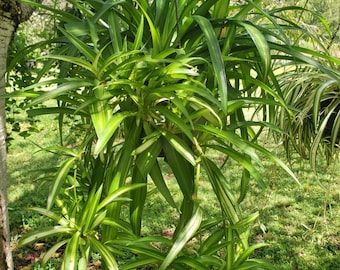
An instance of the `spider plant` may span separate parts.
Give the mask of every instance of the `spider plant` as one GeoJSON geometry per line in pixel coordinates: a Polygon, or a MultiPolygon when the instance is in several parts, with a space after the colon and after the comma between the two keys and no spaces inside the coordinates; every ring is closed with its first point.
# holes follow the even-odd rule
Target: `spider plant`
{"type": "Polygon", "coordinates": [[[323,74],[312,68],[308,67],[296,67],[298,74],[294,79],[286,80],[287,76],[289,76],[290,72],[280,76],[280,82],[287,102],[293,109],[293,115],[289,116],[284,112],[278,113],[277,122],[283,129],[287,131],[287,134],[283,136],[285,148],[289,157],[291,145],[302,157],[310,160],[311,167],[316,169],[317,155],[322,149],[325,156],[330,159],[336,154],[339,146],[340,107],[339,98],[340,93],[339,89],[340,85],[340,81],[329,77],[327,74],[323,74]]]}

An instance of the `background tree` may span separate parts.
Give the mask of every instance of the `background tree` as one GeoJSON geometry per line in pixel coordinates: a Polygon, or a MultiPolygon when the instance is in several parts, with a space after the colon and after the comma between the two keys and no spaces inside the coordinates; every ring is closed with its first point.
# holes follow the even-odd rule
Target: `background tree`
{"type": "MultiPolygon", "coordinates": [[[[10,239],[8,218],[7,199],[6,163],[6,142],[5,109],[5,100],[1,98],[0,103],[0,234],[1,238],[0,251],[0,269],[13,269],[12,257],[10,247],[10,239]]],[[[1,24],[0,31],[0,94],[4,94],[5,90],[5,75],[7,67],[6,65],[9,45],[16,30],[19,24],[29,18],[33,11],[32,6],[27,6],[12,0],[0,0],[0,20],[1,24]]]]}

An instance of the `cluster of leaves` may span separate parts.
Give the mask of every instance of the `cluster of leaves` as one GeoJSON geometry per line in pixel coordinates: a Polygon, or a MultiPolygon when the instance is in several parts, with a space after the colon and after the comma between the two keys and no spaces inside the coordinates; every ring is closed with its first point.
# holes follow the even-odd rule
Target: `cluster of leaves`
{"type": "MultiPolygon", "coordinates": [[[[136,259],[122,265],[120,269],[132,269],[153,264],[162,269],[230,269],[273,268],[263,261],[249,258],[253,251],[263,245],[248,246],[249,227],[259,214],[244,215],[241,205],[248,191],[251,177],[262,187],[266,186],[256,168],[260,163],[258,152],[275,162],[295,178],[285,164],[256,142],[265,126],[279,132],[274,123],[278,106],[288,111],[281,87],[274,72],[272,59],[279,59],[289,65],[308,64],[327,72],[335,79],[339,76],[334,70],[327,69],[307,55],[310,51],[291,45],[286,30],[304,31],[300,27],[281,16],[279,9],[268,12],[259,7],[260,1],[247,1],[243,4],[233,5],[226,0],[186,1],[165,0],[161,1],[136,0],[116,1],[89,0],[83,2],[68,0],[75,10],[67,12],[27,0],[21,2],[49,10],[60,20],[59,36],[50,41],[56,44],[54,52],[43,57],[45,61],[38,75],[39,79],[51,69],[58,70],[58,77],[43,80],[23,89],[21,95],[30,97],[30,115],[58,114],[61,138],[65,116],[71,115],[77,119],[82,132],[77,147],[70,149],[62,145],[49,149],[67,157],[57,172],[49,195],[47,209],[34,209],[59,223],[56,227],[43,229],[27,234],[19,243],[26,244],[41,238],[59,235],[61,240],[46,253],[45,261],[60,247],[65,246],[63,269],[86,269],[91,251],[95,250],[101,255],[104,269],[118,269],[117,256],[127,251],[137,255],[136,259]],[[148,197],[147,182],[152,181],[169,206],[178,210],[179,216],[172,239],[156,236],[142,237],[143,208],[148,197]],[[199,192],[202,169],[206,172],[221,209],[220,218],[213,220],[204,220],[199,204],[199,192]],[[211,149],[239,163],[242,176],[236,190],[209,155],[211,149]],[[175,178],[182,196],[179,203],[171,194],[160,168],[161,158],[168,164],[175,178]],[[205,235],[195,252],[188,254],[185,248],[200,235],[205,235]],[[40,108],[33,107],[50,100],[56,100],[56,104],[40,108]],[[259,120],[247,117],[248,111],[256,111],[259,120]],[[61,208],[58,214],[51,211],[53,204],[61,208]],[[40,91],[41,87],[53,88],[48,91],[40,91]],[[126,219],[124,214],[127,207],[129,213],[126,219]]],[[[294,6],[285,9],[297,10],[294,6]]]]}
{"type": "MultiPolygon", "coordinates": [[[[326,158],[331,160],[338,151],[340,140],[340,80],[331,76],[326,73],[321,73],[313,67],[298,66],[293,70],[280,75],[281,79],[281,86],[284,92],[286,102],[293,108],[292,115],[287,116],[286,112],[281,111],[277,116],[277,125],[288,132],[279,138],[284,140],[284,143],[288,157],[292,147],[303,157],[310,160],[313,170],[316,166],[317,154],[322,150],[326,158]],[[291,78],[291,72],[296,72],[297,74],[292,80],[291,78]]],[[[333,58],[334,62],[340,63],[339,59],[333,58]]]]}
{"type": "MultiPolygon", "coordinates": [[[[44,13],[42,9],[35,11],[30,20],[20,25],[13,38],[9,49],[8,62],[8,71],[6,81],[9,92],[17,91],[35,83],[41,79],[38,73],[43,63],[38,59],[42,55],[47,54],[49,50],[53,50],[54,45],[47,41],[54,37],[55,33],[53,28],[55,24],[55,18],[52,13],[44,13]]],[[[29,136],[34,132],[39,132],[38,124],[39,120],[33,117],[35,115],[26,115],[27,102],[31,99],[27,96],[18,97],[12,93],[6,97],[6,120],[8,133],[6,138],[8,147],[14,138],[13,134],[15,133],[25,138],[29,136]]],[[[53,77],[56,76],[56,70],[52,69],[44,74],[45,77],[49,76],[53,77]]],[[[56,7],[62,5],[48,1],[56,7]]],[[[42,104],[36,107],[43,107],[42,104]]]]}
{"type": "MultiPolygon", "coordinates": [[[[278,138],[284,141],[287,156],[291,156],[291,147],[303,157],[310,160],[312,168],[316,169],[317,153],[322,150],[327,159],[332,159],[339,146],[340,132],[340,103],[339,98],[340,92],[339,67],[340,63],[339,59],[333,56],[334,52],[331,48],[334,44],[338,29],[338,25],[334,25],[333,17],[328,15],[333,24],[329,25],[327,20],[314,10],[324,13],[331,12],[337,4],[330,1],[304,1],[304,8],[297,6],[293,9],[282,6],[272,11],[276,14],[280,14],[298,25],[302,25],[305,29],[298,31],[292,27],[289,36],[298,51],[303,52],[313,59],[305,59],[304,63],[297,61],[295,66],[279,58],[280,64],[276,67],[275,72],[284,99],[291,110],[288,114],[286,110],[279,110],[276,119],[276,125],[286,132],[286,134],[279,134],[278,138]],[[314,60],[319,58],[319,64],[314,60]],[[300,47],[304,45],[308,47],[300,47]]],[[[336,10],[333,15],[338,18],[340,16],[336,10]]]]}
{"type": "MultiPolygon", "coordinates": [[[[13,67],[11,67],[11,72],[7,76],[7,84],[12,90],[16,91],[34,83],[36,76],[36,63],[34,59],[37,59],[38,55],[33,52],[26,54],[21,54],[21,52],[25,50],[27,46],[27,36],[19,30],[18,34],[14,36],[9,52],[9,61],[17,64],[13,67]],[[23,57],[14,60],[19,53],[23,57]]],[[[6,121],[8,126],[7,143],[8,147],[13,139],[12,132],[15,132],[24,137],[28,136],[30,132],[38,131],[35,127],[35,120],[32,118],[28,118],[24,119],[22,116],[27,104],[28,99],[26,98],[17,99],[13,97],[9,97],[6,101],[6,121]],[[24,122],[27,127],[22,127],[24,122]]]]}

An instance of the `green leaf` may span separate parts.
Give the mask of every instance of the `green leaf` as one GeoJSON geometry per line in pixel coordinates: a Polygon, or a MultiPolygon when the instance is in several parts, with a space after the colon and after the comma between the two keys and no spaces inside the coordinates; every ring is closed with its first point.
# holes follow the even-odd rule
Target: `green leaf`
{"type": "Polygon", "coordinates": [[[103,221],[106,217],[106,211],[101,211],[103,212],[97,212],[92,222],[90,230],[96,230],[97,227],[102,224],[103,221]]]}
{"type": "Polygon", "coordinates": [[[191,268],[189,269],[202,270],[210,270],[211,268],[198,260],[199,259],[193,258],[191,258],[187,256],[181,256],[175,260],[174,264],[185,265],[189,267],[191,268]]]}
{"type": "MultiPolygon", "coordinates": [[[[159,28],[158,30],[152,19],[149,15],[147,11],[144,6],[145,5],[140,5],[140,7],[147,21],[150,28],[151,35],[153,47],[153,55],[154,55],[158,54],[161,50],[161,43],[162,45],[161,39],[161,35],[159,32],[159,28]]],[[[137,1],[138,3],[141,1],[137,1]]]]}
{"type": "Polygon", "coordinates": [[[166,108],[161,106],[157,106],[157,110],[162,114],[164,115],[166,119],[182,132],[189,138],[192,143],[194,141],[192,133],[190,129],[190,125],[184,121],[182,119],[179,115],[177,115],[170,110],[166,108]]]}
{"type": "Polygon", "coordinates": [[[249,214],[242,219],[237,223],[231,226],[231,228],[237,229],[240,228],[244,228],[252,226],[253,224],[259,216],[259,212],[254,212],[256,213],[249,214]]]}
{"type": "Polygon", "coordinates": [[[144,142],[140,145],[133,151],[132,155],[137,155],[141,154],[145,151],[152,147],[152,146],[159,145],[157,143],[161,135],[162,134],[158,131],[155,132],[147,136],[147,138],[145,138],[144,142]]]}
{"type": "Polygon", "coordinates": [[[237,267],[242,266],[242,265],[252,254],[255,250],[261,248],[265,246],[267,246],[269,245],[264,243],[261,243],[253,245],[247,249],[243,251],[236,261],[235,263],[234,261],[234,267],[237,267]]]}
{"type": "Polygon", "coordinates": [[[76,115],[80,115],[84,117],[87,117],[88,115],[86,112],[82,111],[75,111],[77,110],[69,107],[49,107],[47,108],[40,108],[27,110],[27,113],[29,117],[52,114],[61,114],[76,115]]]}
{"type": "Polygon", "coordinates": [[[105,263],[106,267],[111,270],[118,270],[118,266],[116,261],[113,256],[108,247],[107,247],[96,239],[93,237],[92,236],[88,237],[88,239],[93,246],[96,251],[101,255],[101,257],[105,263]]]}
{"type": "Polygon", "coordinates": [[[142,245],[140,245],[140,242],[138,245],[134,245],[129,243],[129,244],[124,246],[123,248],[133,253],[135,253],[141,256],[144,256],[158,260],[158,263],[163,261],[164,260],[164,256],[160,251],[153,247],[150,247],[150,244],[142,245]]]}
{"type": "Polygon", "coordinates": [[[97,211],[98,211],[105,207],[116,199],[123,194],[131,191],[132,190],[141,188],[145,187],[145,185],[144,183],[141,183],[137,184],[132,184],[128,186],[124,186],[119,188],[115,191],[113,193],[109,194],[103,199],[99,205],[98,204],[97,211]]]}
{"type": "Polygon", "coordinates": [[[140,188],[139,190],[133,190],[130,192],[130,196],[132,200],[130,203],[130,218],[131,226],[133,231],[136,235],[140,236],[141,232],[141,230],[143,211],[147,194],[147,187],[146,189],[147,180],[147,176],[146,174],[142,174],[138,166],[135,166],[133,171],[132,174],[132,181],[131,179],[132,184],[143,183],[145,186],[140,188]]]}
{"type": "Polygon", "coordinates": [[[118,25],[118,20],[116,15],[112,12],[110,12],[108,17],[109,27],[109,31],[113,48],[115,53],[121,52],[122,50],[122,44],[121,29],[119,23],[118,25]]]}
{"type": "Polygon", "coordinates": [[[239,206],[236,202],[233,194],[233,190],[231,188],[227,183],[225,178],[215,163],[208,158],[202,155],[202,162],[215,193],[221,206],[222,213],[227,217],[231,224],[235,224],[240,220],[238,215],[240,211],[239,206]]]}
{"type": "Polygon", "coordinates": [[[78,57],[76,57],[65,55],[57,55],[49,54],[51,55],[44,56],[41,58],[55,59],[55,60],[67,62],[73,65],[77,65],[89,71],[94,75],[92,76],[96,76],[97,72],[97,71],[93,65],[94,62],[96,58],[93,59],[93,62],[89,62],[78,57]]]}
{"type": "Polygon", "coordinates": [[[68,40],[72,42],[75,47],[89,60],[92,62],[93,62],[96,56],[96,52],[95,50],[91,48],[79,38],[63,29],[64,28],[59,27],[58,29],[61,31],[64,36],[68,38],[68,40]]]}
{"type": "Polygon", "coordinates": [[[142,237],[135,240],[134,243],[136,243],[138,245],[140,243],[146,242],[149,243],[162,243],[160,244],[164,245],[168,247],[171,247],[173,243],[173,241],[166,237],[160,236],[144,236],[146,237],[142,237]]]}
{"type": "Polygon", "coordinates": [[[152,179],[158,190],[167,202],[169,205],[176,209],[178,209],[178,208],[167,186],[163,176],[158,162],[156,160],[156,162],[150,171],[150,175],[152,179]]]}
{"type": "Polygon", "coordinates": [[[248,155],[254,161],[259,164],[261,164],[260,160],[254,149],[253,144],[243,139],[237,135],[233,132],[225,130],[221,130],[207,125],[197,125],[196,124],[195,129],[211,135],[217,139],[221,139],[225,141],[229,142],[234,146],[235,146],[242,152],[248,155]]]}
{"type": "Polygon", "coordinates": [[[177,136],[174,135],[168,132],[162,131],[163,135],[172,147],[181,155],[192,165],[195,166],[196,164],[195,156],[193,152],[185,142],[177,136]]]}
{"type": "Polygon", "coordinates": [[[226,155],[230,157],[236,161],[250,173],[258,183],[261,188],[265,188],[266,186],[260,174],[259,173],[248,158],[243,155],[239,153],[235,150],[229,147],[225,147],[217,145],[209,145],[209,147],[219,151],[226,154],[226,155]]]}
{"type": "Polygon", "coordinates": [[[111,138],[114,133],[125,118],[135,115],[135,113],[126,112],[123,112],[119,113],[115,113],[108,121],[105,125],[103,129],[98,135],[98,142],[97,142],[94,150],[94,154],[96,155],[100,153],[106,146],[106,145],[111,138]]]}
{"type": "Polygon", "coordinates": [[[310,151],[309,155],[310,159],[310,163],[315,172],[316,170],[316,163],[317,151],[320,145],[321,139],[322,141],[323,132],[325,128],[328,123],[328,121],[332,114],[335,109],[334,106],[328,113],[322,121],[317,133],[313,141],[310,151]]]}
{"type": "Polygon", "coordinates": [[[179,185],[182,192],[187,200],[192,197],[194,190],[194,181],[195,177],[194,172],[194,166],[187,161],[167,140],[163,139],[162,142],[163,148],[165,155],[165,159],[171,168],[179,185]]]}
{"type": "Polygon", "coordinates": [[[71,234],[75,230],[73,229],[68,227],[62,226],[52,226],[54,227],[39,228],[39,230],[27,233],[24,237],[19,239],[18,244],[20,246],[26,245],[36,241],[40,239],[49,237],[57,235],[71,234]]]}
{"type": "Polygon", "coordinates": [[[103,185],[99,186],[101,187],[96,188],[92,188],[89,193],[86,203],[83,206],[82,211],[80,215],[81,219],[78,225],[80,226],[83,233],[87,233],[89,229],[93,226],[93,222],[95,218],[96,213],[99,211],[98,207],[102,194],[103,185]]]}
{"type": "Polygon", "coordinates": [[[132,270],[139,269],[143,266],[147,266],[152,265],[159,263],[160,260],[159,259],[151,258],[138,258],[138,260],[130,262],[128,262],[125,264],[121,266],[120,265],[120,270],[132,270]]]}
{"type": "Polygon", "coordinates": [[[87,82],[82,79],[83,80],[77,79],[79,80],[67,82],[57,86],[54,90],[51,90],[43,93],[38,97],[36,98],[31,102],[29,104],[30,107],[40,104],[48,100],[50,100],[73,90],[77,90],[80,88],[88,86],[93,86],[92,82],[87,82]]]}
{"type": "MultiPolygon", "coordinates": [[[[331,146],[333,150],[334,151],[335,151],[334,148],[337,148],[336,143],[339,142],[340,122],[340,113],[338,110],[336,118],[334,119],[334,123],[332,128],[331,139],[331,146]]],[[[334,114],[334,111],[333,112],[334,114]]]]}
{"type": "Polygon", "coordinates": [[[322,100],[322,96],[323,96],[328,87],[335,83],[336,83],[336,81],[331,79],[320,85],[317,89],[315,93],[313,104],[313,114],[312,112],[313,119],[313,123],[316,128],[318,125],[318,120],[320,112],[320,104],[322,100]]]}
{"type": "Polygon", "coordinates": [[[218,84],[221,103],[221,108],[225,116],[228,110],[227,108],[228,102],[228,94],[227,79],[224,65],[223,58],[219,44],[214,30],[211,24],[208,19],[198,15],[194,15],[193,17],[201,28],[207,40],[207,43],[215,74],[218,84]]]}
{"type": "Polygon", "coordinates": [[[269,46],[262,32],[253,25],[252,24],[239,21],[236,23],[244,27],[252,39],[255,45],[260,56],[262,62],[264,66],[264,72],[263,79],[266,80],[270,67],[271,61],[271,55],[269,46]]]}
{"type": "Polygon", "coordinates": [[[49,211],[53,205],[65,181],[67,176],[74,165],[75,160],[76,162],[76,157],[72,157],[65,161],[58,171],[56,178],[53,184],[52,189],[49,193],[48,199],[47,202],[47,208],[49,211]]]}
{"type": "Polygon", "coordinates": [[[55,221],[59,224],[63,226],[67,225],[69,223],[65,218],[58,215],[51,211],[44,208],[32,207],[28,209],[34,211],[35,211],[49,218],[50,218],[55,221]]]}
{"type": "Polygon", "coordinates": [[[114,220],[109,218],[105,218],[102,223],[103,225],[107,225],[112,227],[117,228],[131,236],[136,237],[132,232],[132,229],[129,223],[121,221],[122,220],[114,220]]]}
{"type": "Polygon", "coordinates": [[[62,267],[62,270],[77,270],[79,253],[79,245],[80,237],[81,233],[78,231],[76,231],[68,242],[65,250],[64,255],[62,267]]]}
{"type": "MultiPolygon", "coordinates": [[[[212,105],[205,102],[204,102],[196,97],[192,96],[193,97],[188,97],[187,100],[201,107],[205,108],[208,112],[203,114],[202,116],[212,123],[216,123],[217,126],[221,127],[223,126],[223,122],[219,115],[218,114],[215,109],[212,105]],[[212,115],[213,117],[213,118],[209,116],[212,115]]],[[[198,108],[194,110],[197,111],[198,109],[198,108]]],[[[194,115],[196,114],[192,114],[192,116],[194,115]]],[[[204,112],[203,109],[202,112],[204,112]]],[[[193,104],[192,105],[194,108],[193,104]]]]}
{"type": "Polygon", "coordinates": [[[54,245],[47,251],[46,252],[43,256],[41,261],[41,265],[44,267],[48,261],[53,255],[54,257],[56,253],[62,246],[66,245],[69,240],[70,239],[66,239],[64,240],[59,242],[54,245]]]}
{"type": "Polygon", "coordinates": [[[166,270],[176,258],[178,255],[182,250],[186,243],[193,237],[195,233],[198,229],[201,223],[202,219],[202,214],[201,212],[198,208],[192,217],[188,222],[181,232],[180,232],[173,245],[169,251],[166,257],[162,263],[159,268],[159,270],[166,270]]]}
{"type": "Polygon", "coordinates": [[[200,246],[198,252],[201,255],[211,255],[222,247],[218,244],[221,244],[221,242],[224,246],[225,244],[226,243],[222,243],[224,239],[225,234],[225,230],[224,230],[221,228],[217,228],[209,233],[208,238],[204,240],[204,241],[200,246]]]}
{"type": "Polygon", "coordinates": [[[136,50],[140,49],[141,45],[142,45],[142,41],[144,28],[144,16],[141,16],[141,20],[136,34],[135,36],[134,45],[134,50],[136,50]]]}
{"type": "Polygon", "coordinates": [[[298,185],[301,185],[299,181],[295,175],[284,162],[274,155],[274,154],[260,146],[255,144],[252,144],[252,146],[263,154],[268,158],[273,161],[286,171],[295,181],[298,185]]]}
{"type": "Polygon", "coordinates": [[[152,145],[148,148],[148,151],[144,151],[139,155],[138,155],[136,160],[135,163],[137,166],[140,172],[143,177],[147,177],[150,172],[154,166],[161,151],[161,144],[159,140],[152,145]]]}

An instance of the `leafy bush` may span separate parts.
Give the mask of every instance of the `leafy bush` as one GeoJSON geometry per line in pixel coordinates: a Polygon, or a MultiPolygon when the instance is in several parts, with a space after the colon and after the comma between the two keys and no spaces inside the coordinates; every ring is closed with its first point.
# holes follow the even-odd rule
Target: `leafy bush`
{"type": "Polygon", "coordinates": [[[133,269],[147,265],[155,265],[161,269],[230,269],[273,268],[263,261],[249,258],[253,251],[262,245],[248,246],[249,229],[257,214],[245,215],[241,208],[252,178],[261,187],[266,186],[256,168],[260,163],[259,152],[278,164],[297,180],[285,164],[256,142],[265,127],[281,132],[273,123],[279,107],[289,111],[273,68],[273,59],[279,59],[293,65],[298,62],[313,65],[337,78],[337,73],[327,69],[305,54],[310,52],[291,45],[286,30],[304,31],[294,23],[286,20],[284,26],[276,21],[284,19],[272,12],[267,12],[259,6],[260,1],[247,1],[243,4],[232,5],[229,1],[208,0],[204,1],[106,1],[92,0],[81,2],[69,0],[76,11],[67,12],[27,0],[21,1],[52,11],[61,23],[58,28],[59,36],[51,41],[56,44],[54,52],[42,57],[45,62],[37,78],[41,78],[51,69],[59,70],[58,77],[41,81],[23,89],[21,94],[31,97],[29,115],[58,114],[62,139],[64,118],[68,115],[77,118],[77,126],[83,130],[76,147],[70,149],[63,145],[50,149],[68,157],[57,172],[49,195],[47,209],[34,209],[60,223],[57,227],[42,229],[24,236],[19,242],[26,244],[53,235],[60,235],[60,240],[46,255],[46,261],[60,246],[65,246],[63,269],[86,269],[91,251],[96,250],[105,262],[104,269],[117,269],[119,263],[114,259],[128,251],[138,255],[135,260],[122,265],[120,269],[133,269]],[[179,216],[174,234],[171,240],[160,237],[142,237],[143,208],[148,198],[147,184],[151,180],[171,207],[177,209],[179,216]],[[203,169],[210,182],[221,209],[219,220],[204,220],[200,210],[198,194],[203,169]],[[222,170],[209,156],[209,151],[215,151],[238,163],[243,173],[237,187],[227,179],[222,170]],[[181,195],[181,202],[175,202],[160,168],[161,159],[168,164],[177,182],[181,195]],[[37,109],[33,106],[55,99],[57,104],[37,109]],[[191,244],[203,233],[207,236],[196,245],[191,244]],[[60,215],[51,211],[53,204],[60,208],[60,215]],[[249,117],[249,113],[259,114],[257,118],[249,117]],[[126,207],[130,216],[125,219],[126,207]]]}

